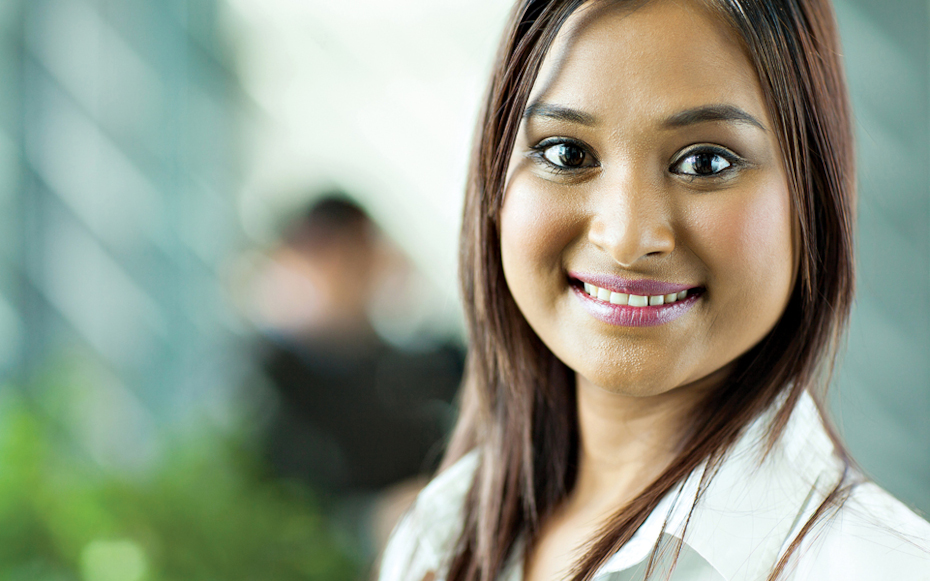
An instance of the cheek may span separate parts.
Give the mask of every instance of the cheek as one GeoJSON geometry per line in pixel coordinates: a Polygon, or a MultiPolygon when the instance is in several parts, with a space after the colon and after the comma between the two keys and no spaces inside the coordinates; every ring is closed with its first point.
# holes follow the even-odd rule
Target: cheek
{"type": "MultiPolygon", "coordinates": [[[[788,264],[793,253],[793,246],[791,232],[791,210],[787,198],[787,192],[781,192],[775,195],[760,196],[748,206],[730,211],[721,230],[721,235],[739,260],[751,263],[757,263],[761,266],[773,267],[780,263],[788,264]]],[[[764,267],[763,272],[771,269],[764,267]]]]}
{"type": "Polygon", "coordinates": [[[559,271],[562,263],[561,254],[574,237],[577,226],[576,218],[552,186],[534,184],[531,177],[513,179],[507,188],[501,213],[501,248],[504,271],[510,285],[520,285],[523,278],[530,272],[536,275],[559,271]]]}
{"type": "Polygon", "coordinates": [[[728,298],[731,307],[745,312],[749,310],[774,323],[786,305],[794,276],[796,262],[794,216],[786,184],[777,179],[758,185],[750,196],[745,192],[736,192],[714,209],[712,217],[708,217],[702,230],[705,234],[706,260],[713,262],[711,270],[715,275],[717,285],[728,298]]]}

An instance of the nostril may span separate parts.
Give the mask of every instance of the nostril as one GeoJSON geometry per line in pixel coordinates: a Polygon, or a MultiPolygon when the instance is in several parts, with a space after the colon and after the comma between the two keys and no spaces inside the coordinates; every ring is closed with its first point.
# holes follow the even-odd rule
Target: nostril
{"type": "Polygon", "coordinates": [[[631,216],[632,212],[628,212],[621,216],[615,216],[610,220],[600,215],[590,226],[588,233],[588,240],[611,256],[619,264],[628,267],[645,258],[656,259],[670,254],[676,248],[676,236],[673,228],[665,217],[644,215],[637,218],[631,216]]]}

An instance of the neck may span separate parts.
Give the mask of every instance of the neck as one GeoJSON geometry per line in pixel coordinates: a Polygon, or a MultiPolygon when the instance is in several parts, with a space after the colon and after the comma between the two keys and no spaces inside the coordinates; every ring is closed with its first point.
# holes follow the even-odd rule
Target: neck
{"type": "Polygon", "coordinates": [[[680,443],[694,409],[711,388],[719,383],[721,371],[695,383],[653,396],[632,396],[610,392],[596,386],[579,376],[577,380],[577,392],[579,431],[579,462],[576,482],[568,502],[593,514],[611,514],[637,496],[669,466],[678,452],[680,443]]]}

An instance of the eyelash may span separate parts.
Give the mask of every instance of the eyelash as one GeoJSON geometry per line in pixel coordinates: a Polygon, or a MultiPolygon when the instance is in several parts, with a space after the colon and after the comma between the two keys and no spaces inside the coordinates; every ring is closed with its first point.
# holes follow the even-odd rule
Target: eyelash
{"type": "Polygon", "coordinates": [[[581,171],[588,170],[600,166],[599,162],[596,157],[592,154],[589,147],[582,142],[574,139],[559,137],[555,137],[545,139],[531,147],[530,157],[554,173],[561,174],[577,173],[581,171]],[[576,167],[563,167],[555,164],[545,157],[545,153],[551,148],[559,145],[566,145],[575,147],[582,151],[591,161],[588,165],[576,167]]]}
{"type": "Polygon", "coordinates": [[[686,179],[693,181],[697,179],[721,179],[744,166],[746,162],[743,158],[726,148],[710,144],[700,144],[691,146],[676,156],[674,160],[669,166],[669,172],[686,179]],[[701,175],[681,172],[674,169],[690,157],[700,154],[711,154],[721,158],[726,161],[729,165],[721,170],[709,175],[701,175]]]}
{"type": "MultiPolygon", "coordinates": [[[[710,144],[699,144],[689,147],[676,156],[668,168],[668,172],[693,182],[698,179],[710,180],[723,178],[745,165],[745,160],[727,148],[710,144]],[[701,175],[676,171],[675,167],[691,157],[700,154],[710,154],[720,157],[730,165],[710,175],[701,175]]],[[[531,147],[530,156],[538,163],[542,164],[550,171],[557,174],[576,174],[600,166],[599,160],[591,152],[589,147],[584,143],[574,139],[561,137],[551,137],[543,140],[531,147]],[[575,167],[565,167],[555,164],[546,157],[546,152],[551,148],[559,145],[567,145],[575,147],[582,151],[591,161],[586,165],[575,167]]]]}

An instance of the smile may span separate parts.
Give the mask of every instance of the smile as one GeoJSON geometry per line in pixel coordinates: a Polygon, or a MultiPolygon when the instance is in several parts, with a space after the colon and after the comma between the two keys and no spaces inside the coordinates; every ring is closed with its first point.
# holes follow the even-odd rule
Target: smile
{"type": "Polygon", "coordinates": [[[571,287],[585,310],[595,318],[611,325],[631,327],[647,327],[661,325],[672,321],[684,315],[694,307],[703,294],[704,288],[645,280],[633,281],[602,275],[581,275],[577,277],[571,272],[571,287]]]}
{"type": "Polygon", "coordinates": [[[592,298],[615,305],[626,305],[634,307],[660,306],[664,304],[670,304],[686,298],[689,292],[688,290],[683,290],[676,293],[672,293],[661,295],[640,295],[616,292],[604,288],[600,288],[592,284],[585,282],[583,285],[584,289],[592,298]]]}

